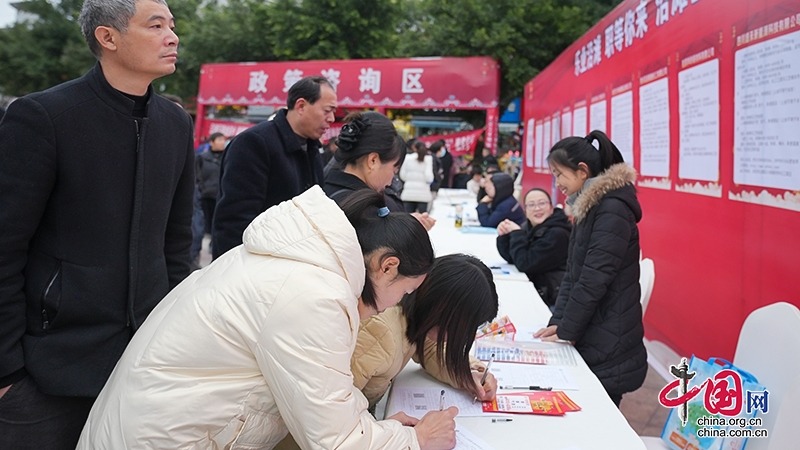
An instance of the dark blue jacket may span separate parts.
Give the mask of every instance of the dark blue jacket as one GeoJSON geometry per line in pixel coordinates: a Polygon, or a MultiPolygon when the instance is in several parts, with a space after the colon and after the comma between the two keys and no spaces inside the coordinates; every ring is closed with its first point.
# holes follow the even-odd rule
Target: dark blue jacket
{"type": "Polygon", "coordinates": [[[298,195],[314,185],[323,185],[323,169],[319,153],[320,141],[306,139],[307,150],[303,151],[299,137],[295,134],[286,117],[286,110],[280,110],[272,120],[264,122],[246,130],[231,141],[223,156],[221,167],[219,192],[212,226],[213,252],[214,258],[241,244],[244,231],[253,219],[268,208],[298,195]]]}
{"type": "Polygon", "coordinates": [[[526,218],[522,207],[513,196],[510,196],[493,207],[486,203],[480,203],[477,207],[478,216],[481,226],[486,227],[496,228],[502,220],[508,219],[520,225],[525,224],[526,218]]]}

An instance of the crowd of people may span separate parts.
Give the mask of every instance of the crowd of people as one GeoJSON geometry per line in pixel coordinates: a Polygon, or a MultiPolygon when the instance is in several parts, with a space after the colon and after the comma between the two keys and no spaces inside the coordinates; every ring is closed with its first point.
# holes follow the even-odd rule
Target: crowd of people
{"type": "MultiPolygon", "coordinates": [[[[85,76],[15,100],[0,121],[0,363],[0,448],[97,449],[136,448],[272,448],[276,446],[351,449],[453,449],[457,407],[430,412],[419,420],[401,413],[380,421],[369,412],[411,358],[437,379],[485,401],[494,398],[498,385],[482,363],[469,356],[477,327],[498,315],[498,298],[491,270],[474,257],[459,254],[435,257],[428,233],[436,221],[426,212],[438,189],[453,186],[453,158],[443,143],[404,142],[387,117],[374,111],[349,114],[338,138],[324,149],[319,140],[333,122],[338,100],[333,86],[322,76],[305,77],[289,89],[286,110],[232,138],[212,134],[205,152],[194,154],[191,117],[176,103],[154,92],[152,81],[174,72],[179,47],[172,14],[163,0],[85,0],[78,22],[97,63],[85,76]],[[211,233],[213,263],[193,272],[197,234],[211,233]]],[[[546,190],[532,189],[520,204],[514,196],[514,181],[487,151],[472,168],[480,225],[497,228],[499,254],[525,272],[554,315],[537,337],[572,341],[615,403],[643,383],[646,366],[638,282],[638,221],[643,217],[633,185],[636,174],[602,131],[584,137],[569,137],[555,144],[547,156],[556,185],[567,198],[573,222],[554,204],[546,190]]]]}

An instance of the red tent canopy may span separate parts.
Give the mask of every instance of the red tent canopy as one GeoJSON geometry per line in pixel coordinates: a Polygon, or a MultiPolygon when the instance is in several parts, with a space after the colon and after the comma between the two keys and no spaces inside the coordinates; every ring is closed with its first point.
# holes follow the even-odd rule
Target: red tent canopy
{"type": "Polygon", "coordinates": [[[499,64],[489,57],[452,58],[447,57],[426,58],[351,60],[301,61],[257,63],[230,63],[206,64],[202,66],[197,105],[196,138],[200,139],[206,105],[269,105],[281,107],[286,105],[288,91],[293,83],[306,76],[319,74],[326,77],[336,89],[339,107],[374,108],[426,108],[481,109],[487,110],[487,127],[486,146],[493,149],[497,130],[499,90],[499,64]]]}

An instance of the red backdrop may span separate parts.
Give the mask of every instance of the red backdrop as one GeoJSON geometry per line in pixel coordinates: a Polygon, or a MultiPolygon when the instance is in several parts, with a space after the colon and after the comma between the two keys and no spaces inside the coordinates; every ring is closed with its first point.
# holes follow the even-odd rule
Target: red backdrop
{"type": "Polygon", "coordinates": [[[499,64],[489,57],[429,57],[431,58],[344,60],[206,64],[202,66],[197,101],[198,105],[196,140],[202,137],[205,106],[214,104],[286,106],[288,88],[305,75],[324,75],[336,89],[339,107],[421,109],[425,108],[454,109],[481,109],[487,111],[487,126],[486,147],[493,149],[496,142],[499,90],[499,64]]]}
{"type": "MultiPolygon", "coordinates": [[[[637,170],[649,167],[638,183],[638,194],[645,214],[640,226],[643,255],[655,261],[656,283],[645,318],[646,337],[663,341],[683,355],[733,357],[739,330],[747,315],[756,308],[782,300],[800,306],[800,284],[792,282],[800,265],[793,261],[800,252],[800,197],[797,132],[800,91],[800,0],[625,0],[527,85],[524,94],[524,186],[553,188],[545,157],[552,144],[565,135],[585,135],[592,124],[604,128],[637,170]],[[781,38],[783,59],[774,69],[783,73],[773,86],[786,82],[783,94],[737,89],[744,78],[737,78],[737,52],[759,44],[777,41],[781,38]],[[743,158],[749,134],[735,130],[743,125],[764,129],[776,125],[783,137],[779,142],[752,141],[761,146],[780,146],[784,158],[771,161],[743,158]],[[759,107],[756,120],[749,122],[736,115],[736,106],[748,101],[759,107]],[[784,181],[755,183],[751,171],[784,181]],[[775,125],[764,117],[784,114],[778,108],[794,111],[775,125]],[[657,86],[664,87],[660,103],[651,94],[657,86]],[[642,88],[647,89],[649,102],[641,108],[642,88]],[[679,91],[679,84],[703,89],[679,91]],[[642,156],[643,140],[647,142],[648,156],[642,156]],[[648,115],[646,127],[641,124],[642,112],[648,115]]],[[[767,77],[766,69],[755,63],[748,68],[761,74],[767,77]]]]}

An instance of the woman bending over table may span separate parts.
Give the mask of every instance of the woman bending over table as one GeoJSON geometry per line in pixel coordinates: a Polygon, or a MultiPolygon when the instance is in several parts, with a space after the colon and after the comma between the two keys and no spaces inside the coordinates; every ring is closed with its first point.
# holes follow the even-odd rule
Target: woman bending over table
{"type": "Polygon", "coordinates": [[[453,449],[456,408],[430,413],[419,420],[400,414],[377,422],[367,410],[368,402],[353,384],[350,363],[356,343],[360,321],[391,307],[421,284],[433,264],[433,253],[426,229],[406,213],[388,213],[383,196],[369,189],[356,192],[339,207],[316,186],[302,194],[265,211],[247,227],[241,244],[185,280],[164,298],[133,337],[93,407],[77,449],[271,449],[290,431],[302,449],[453,449]]]}

